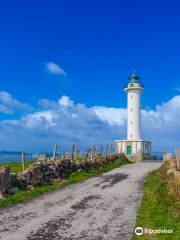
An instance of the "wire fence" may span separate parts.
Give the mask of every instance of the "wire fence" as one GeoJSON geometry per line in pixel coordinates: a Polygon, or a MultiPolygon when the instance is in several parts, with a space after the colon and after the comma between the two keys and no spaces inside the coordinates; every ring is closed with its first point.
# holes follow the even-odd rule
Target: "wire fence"
{"type": "Polygon", "coordinates": [[[80,150],[78,144],[72,144],[68,151],[58,151],[58,146],[59,145],[55,144],[52,152],[49,152],[29,153],[22,150],[22,152],[8,152],[6,151],[0,152],[0,163],[15,162],[22,162],[35,161],[48,160],[46,159],[53,160],[58,159],[69,158],[73,160],[80,159],[93,158],[98,155],[109,156],[115,153],[116,152],[115,148],[115,144],[106,144],[92,145],[86,148],[86,150],[80,150]]]}
{"type": "MultiPolygon", "coordinates": [[[[99,155],[104,156],[110,156],[115,153],[116,153],[116,146],[113,142],[113,144],[106,144],[92,145],[88,146],[85,150],[80,150],[78,144],[73,144],[69,147],[69,151],[58,151],[59,149],[57,144],[55,144],[52,152],[48,152],[30,153],[24,151],[20,152],[8,152],[6,151],[0,152],[0,163],[24,162],[35,161],[51,160],[67,158],[74,160],[86,159],[90,159],[94,158],[99,155]]],[[[151,159],[157,161],[155,160],[162,161],[163,159],[163,152],[151,152],[151,159]]],[[[171,153],[168,154],[171,155],[171,158],[175,155],[171,153]]]]}

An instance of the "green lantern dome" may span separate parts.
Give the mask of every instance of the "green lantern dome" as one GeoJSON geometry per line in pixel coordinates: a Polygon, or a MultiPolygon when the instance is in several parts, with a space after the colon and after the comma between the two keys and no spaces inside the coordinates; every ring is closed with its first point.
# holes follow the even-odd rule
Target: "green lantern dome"
{"type": "Polygon", "coordinates": [[[131,90],[134,89],[142,91],[144,90],[144,86],[140,81],[140,77],[138,76],[137,75],[134,71],[132,74],[128,79],[128,85],[124,87],[124,91],[126,92],[131,90]]]}
{"type": "Polygon", "coordinates": [[[141,79],[135,74],[137,73],[133,73],[128,79],[130,84],[131,83],[139,83],[139,79],[141,79]]]}

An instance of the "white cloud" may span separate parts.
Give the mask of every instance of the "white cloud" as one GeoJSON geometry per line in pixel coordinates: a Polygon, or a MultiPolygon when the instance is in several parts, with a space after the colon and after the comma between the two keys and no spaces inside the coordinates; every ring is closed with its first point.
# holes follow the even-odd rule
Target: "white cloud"
{"type": "Polygon", "coordinates": [[[95,106],[93,108],[96,114],[99,116],[102,121],[106,121],[108,124],[113,125],[121,125],[121,126],[125,125],[127,118],[127,113],[126,109],[120,108],[119,109],[115,108],[109,108],[102,106],[95,106]]]}
{"type": "Polygon", "coordinates": [[[41,111],[43,112],[38,112],[31,114],[27,115],[26,117],[22,118],[23,122],[25,122],[27,127],[33,129],[37,124],[42,123],[44,124],[44,128],[46,128],[46,129],[54,126],[55,125],[54,120],[56,117],[56,115],[51,111],[41,111]]]}
{"type": "MultiPolygon", "coordinates": [[[[126,138],[126,129],[127,113],[125,108],[110,108],[103,106],[96,106],[89,108],[82,104],[76,104],[67,96],[62,96],[58,101],[51,101],[47,99],[43,99],[39,101],[41,109],[25,116],[18,120],[17,119],[0,121],[0,143],[1,149],[13,149],[15,150],[24,148],[28,151],[46,151],[51,150],[54,143],[58,143],[60,151],[64,147],[69,147],[73,143],[79,143],[80,146],[88,146],[88,144],[111,143],[116,139],[121,139],[126,138]]],[[[154,151],[172,150],[180,144],[180,95],[177,95],[167,102],[157,106],[155,109],[146,110],[142,110],[142,138],[152,141],[154,151]]]]}
{"type": "Polygon", "coordinates": [[[71,108],[74,104],[74,103],[69,97],[64,95],[64,96],[61,97],[58,102],[59,102],[60,105],[65,106],[71,106],[71,108]]]}
{"type": "Polygon", "coordinates": [[[63,96],[57,103],[56,107],[51,108],[47,110],[38,111],[32,114],[27,114],[27,116],[23,117],[19,120],[15,121],[13,120],[0,121],[0,145],[2,149],[20,149],[24,148],[28,151],[34,150],[35,151],[45,151],[51,150],[53,144],[57,142],[60,148],[65,147],[69,147],[73,143],[77,143],[81,146],[87,147],[89,143],[90,144],[106,143],[113,142],[114,136],[118,136],[116,129],[100,119],[92,108],[88,108],[82,104],[74,104],[70,98],[63,96]]]}
{"type": "Polygon", "coordinates": [[[8,92],[2,91],[0,93],[0,112],[7,114],[12,114],[15,110],[19,110],[23,111],[32,110],[32,109],[27,103],[23,103],[13,98],[8,92]]]}
{"type": "Polygon", "coordinates": [[[6,106],[2,104],[0,104],[0,112],[6,114],[12,114],[13,113],[11,109],[10,109],[6,106]]]}
{"type": "Polygon", "coordinates": [[[62,75],[66,76],[67,75],[63,68],[61,67],[57,64],[53,62],[49,62],[45,64],[45,67],[48,73],[56,75],[62,75]]]}
{"type": "Polygon", "coordinates": [[[50,109],[57,108],[58,104],[56,101],[54,101],[46,99],[41,99],[38,101],[38,105],[44,109],[50,109]]]}

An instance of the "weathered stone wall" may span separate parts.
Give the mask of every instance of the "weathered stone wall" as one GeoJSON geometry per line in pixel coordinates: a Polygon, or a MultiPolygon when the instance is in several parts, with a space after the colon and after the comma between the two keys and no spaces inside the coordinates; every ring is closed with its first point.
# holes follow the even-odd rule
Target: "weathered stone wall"
{"type": "Polygon", "coordinates": [[[174,193],[172,192],[176,192],[176,193],[180,198],[180,170],[178,168],[178,162],[176,158],[175,158],[171,160],[166,160],[165,163],[167,167],[167,172],[168,182],[169,192],[174,193]]]}
{"type": "Polygon", "coordinates": [[[10,193],[15,186],[16,184],[16,179],[15,175],[11,174],[10,173],[10,167],[8,166],[2,166],[0,169],[0,197],[4,196],[10,193]]]}
{"type": "Polygon", "coordinates": [[[68,177],[72,172],[90,169],[93,167],[98,168],[104,165],[115,161],[119,158],[126,159],[125,154],[115,154],[111,156],[102,157],[104,156],[98,156],[93,159],[89,159],[81,161],[73,161],[69,159],[57,160],[51,160],[35,162],[25,171],[16,175],[10,173],[10,166],[4,166],[0,168],[0,196],[6,196],[13,193],[18,189],[23,190],[30,190],[35,187],[44,185],[49,184],[54,181],[60,179],[64,179],[68,177]]]}

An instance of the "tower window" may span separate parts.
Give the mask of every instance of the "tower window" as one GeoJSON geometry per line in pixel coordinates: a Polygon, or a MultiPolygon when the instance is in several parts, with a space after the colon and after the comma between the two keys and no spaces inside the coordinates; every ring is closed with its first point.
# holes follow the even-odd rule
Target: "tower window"
{"type": "Polygon", "coordinates": [[[131,133],[130,137],[132,138],[133,136],[131,133]]]}
{"type": "Polygon", "coordinates": [[[131,107],[131,111],[132,113],[132,109],[131,107]]]}
{"type": "Polygon", "coordinates": [[[130,123],[132,124],[132,120],[130,123]]]}
{"type": "Polygon", "coordinates": [[[131,96],[131,100],[133,98],[132,94],[131,96]]]}

